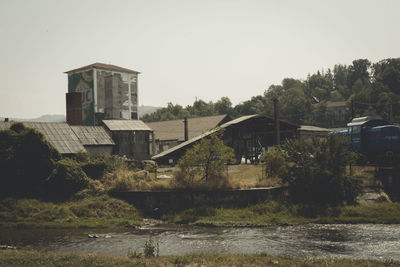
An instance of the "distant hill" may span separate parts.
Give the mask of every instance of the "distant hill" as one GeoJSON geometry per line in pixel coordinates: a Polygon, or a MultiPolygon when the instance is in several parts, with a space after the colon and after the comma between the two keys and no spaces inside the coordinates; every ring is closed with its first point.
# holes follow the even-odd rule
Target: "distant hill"
{"type": "Polygon", "coordinates": [[[162,107],[146,106],[142,106],[144,105],[138,107],[140,108],[138,108],[139,118],[140,118],[145,115],[148,114],[150,114],[156,112],[157,110],[162,108],[162,107]]]}
{"type": "MultiPolygon", "coordinates": [[[[66,120],[66,116],[62,114],[47,114],[41,116],[37,118],[25,119],[27,118],[9,118],[9,121],[24,121],[45,122],[65,122],[66,120]]],[[[140,118],[141,117],[147,114],[150,114],[156,111],[162,107],[144,106],[139,106],[138,110],[139,114],[140,118]]],[[[0,121],[4,121],[5,117],[0,117],[0,121]]]]}
{"type": "MultiPolygon", "coordinates": [[[[9,121],[25,121],[44,122],[65,122],[66,120],[66,119],[65,115],[61,114],[45,114],[47,115],[43,115],[37,118],[28,119],[24,118],[9,118],[9,121]]],[[[0,117],[0,120],[3,120],[4,122],[5,117],[0,117]]]]}

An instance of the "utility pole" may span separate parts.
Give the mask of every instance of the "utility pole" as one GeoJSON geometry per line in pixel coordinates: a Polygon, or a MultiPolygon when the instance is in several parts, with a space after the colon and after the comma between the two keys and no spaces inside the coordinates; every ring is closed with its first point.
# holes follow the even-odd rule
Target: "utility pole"
{"type": "Polygon", "coordinates": [[[352,120],[355,116],[354,105],[354,100],[351,100],[351,118],[352,120]]]}
{"type": "Polygon", "coordinates": [[[184,119],[184,141],[188,141],[188,120],[186,116],[184,119]]]}
{"type": "Polygon", "coordinates": [[[279,145],[280,143],[280,130],[278,116],[278,99],[276,98],[275,97],[273,101],[274,103],[274,112],[275,130],[276,144],[279,145]]]}

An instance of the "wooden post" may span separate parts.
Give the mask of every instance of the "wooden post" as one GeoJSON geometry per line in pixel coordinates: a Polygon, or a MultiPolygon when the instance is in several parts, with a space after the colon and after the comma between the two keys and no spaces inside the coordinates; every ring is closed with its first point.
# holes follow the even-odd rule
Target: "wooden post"
{"type": "Polygon", "coordinates": [[[274,98],[274,115],[275,127],[275,131],[276,145],[279,145],[280,143],[280,131],[278,115],[278,99],[276,98],[274,98]]]}
{"type": "Polygon", "coordinates": [[[351,118],[352,120],[355,116],[354,105],[354,100],[351,100],[351,118]]]}
{"type": "Polygon", "coordinates": [[[151,132],[152,142],[152,155],[154,156],[156,151],[155,142],[155,136],[154,131],[151,132]]]}

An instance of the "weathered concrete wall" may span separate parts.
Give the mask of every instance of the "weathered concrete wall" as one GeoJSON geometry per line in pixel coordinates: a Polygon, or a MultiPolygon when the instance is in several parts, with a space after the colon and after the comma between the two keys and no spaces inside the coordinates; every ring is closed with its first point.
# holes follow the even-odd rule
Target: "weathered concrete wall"
{"type": "MultiPolygon", "coordinates": [[[[91,126],[95,124],[94,107],[94,95],[93,70],[88,71],[70,74],[68,76],[68,93],[79,92],[82,94],[82,124],[91,126]]],[[[67,112],[68,114],[68,109],[67,112]]]]}
{"type": "Polygon", "coordinates": [[[132,158],[141,161],[141,160],[150,159],[150,153],[149,136],[150,132],[146,131],[112,131],[112,137],[116,145],[114,149],[114,153],[122,156],[124,155],[128,157],[128,158],[132,158]]]}
{"type": "Polygon", "coordinates": [[[111,155],[113,150],[113,146],[109,145],[99,146],[100,145],[95,146],[91,145],[93,146],[84,146],[85,148],[88,152],[91,158],[94,157],[99,156],[97,155],[102,155],[106,154],[111,155]]]}
{"type": "Polygon", "coordinates": [[[156,209],[158,213],[161,213],[194,207],[205,206],[225,206],[240,207],[258,203],[271,199],[276,199],[281,198],[286,190],[286,187],[275,187],[271,188],[267,188],[240,190],[231,190],[209,191],[204,190],[188,191],[156,191],[116,192],[112,193],[112,196],[122,199],[132,204],[136,207],[150,213],[156,209]]]}
{"type": "Polygon", "coordinates": [[[105,113],[105,119],[138,119],[138,101],[137,74],[125,73],[112,71],[100,70],[96,69],[97,93],[97,105],[96,112],[105,113]]]}
{"type": "Polygon", "coordinates": [[[176,140],[167,141],[161,140],[157,140],[156,138],[155,145],[155,155],[160,153],[179,144],[181,143],[176,140]]]}

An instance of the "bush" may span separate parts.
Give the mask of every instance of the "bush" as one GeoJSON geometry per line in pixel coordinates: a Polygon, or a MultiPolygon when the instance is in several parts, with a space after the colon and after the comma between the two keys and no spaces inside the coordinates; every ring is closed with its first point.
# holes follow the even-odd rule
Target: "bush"
{"type": "Polygon", "coordinates": [[[0,168],[2,171],[2,176],[0,180],[0,192],[2,196],[39,196],[43,190],[43,186],[45,181],[51,173],[55,165],[55,162],[61,158],[60,154],[47,142],[42,134],[34,129],[26,128],[20,123],[11,125],[10,130],[0,131],[0,168]]]}
{"type": "Polygon", "coordinates": [[[356,198],[360,192],[360,185],[358,181],[346,175],[346,166],[355,160],[353,152],[349,151],[347,147],[347,140],[341,137],[331,135],[324,139],[314,139],[310,142],[299,140],[288,140],[282,146],[278,147],[278,151],[285,160],[286,170],[282,172],[282,181],[289,184],[289,194],[292,200],[296,202],[315,204],[320,204],[339,205],[345,203],[354,203],[356,198]]]}
{"type": "Polygon", "coordinates": [[[144,256],[148,258],[149,257],[153,257],[158,256],[159,251],[159,245],[157,242],[156,246],[152,240],[149,240],[145,242],[144,249],[144,256]]]}
{"type": "Polygon", "coordinates": [[[209,136],[202,139],[190,149],[186,151],[185,155],[178,161],[177,167],[178,167],[174,174],[173,184],[178,188],[205,188],[214,189],[226,187],[228,186],[226,171],[226,164],[234,161],[234,156],[233,149],[225,145],[224,144],[220,137],[224,131],[220,130],[218,132],[214,133],[209,136]]]}
{"type": "Polygon", "coordinates": [[[83,170],[87,176],[93,179],[95,179],[97,180],[102,178],[104,174],[106,169],[107,169],[107,165],[105,161],[101,159],[97,158],[92,160],[81,165],[83,170]]]}
{"type": "Polygon", "coordinates": [[[287,168],[285,159],[283,155],[280,151],[276,149],[272,149],[272,150],[266,152],[262,155],[261,160],[265,164],[266,168],[266,173],[265,173],[267,177],[281,177],[284,173],[286,169],[287,168]]]}
{"type": "Polygon", "coordinates": [[[75,160],[66,158],[61,160],[57,162],[55,168],[52,173],[47,180],[47,188],[48,196],[54,199],[59,200],[68,199],[74,194],[83,189],[87,187],[89,183],[89,179],[86,175],[82,170],[80,166],[75,160]]]}
{"type": "Polygon", "coordinates": [[[92,159],[86,161],[80,162],[83,170],[86,174],[89,177],[93,179],[100,179],[107,173],[111,173],[118,169],[127,167],[127,163],[124,160],[117,156],[113,155],[100,155],[92,159]]]}

